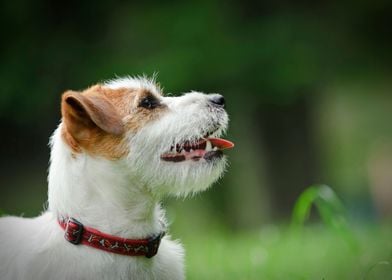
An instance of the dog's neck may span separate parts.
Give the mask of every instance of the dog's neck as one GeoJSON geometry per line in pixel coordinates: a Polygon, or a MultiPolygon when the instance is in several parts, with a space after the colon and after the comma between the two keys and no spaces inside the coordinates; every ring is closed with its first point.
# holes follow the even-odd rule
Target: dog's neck
{"type": "Polygon", "coordinates": [[[137,178],[131,178],[128,174],[124,163],[120,161],[112,161],[97,157],[93,157],[86,154],[79,154],[75,156],[61,137],[59,128],[52,137],[52,149],[48,180],[49,184],[49,210],[55,215],[69,216],[77,219],[84,224],[106,233],[127,238],[144,238],[161,231],[162,227],[163,212],[160,208],[158,201],[137,178]]]}

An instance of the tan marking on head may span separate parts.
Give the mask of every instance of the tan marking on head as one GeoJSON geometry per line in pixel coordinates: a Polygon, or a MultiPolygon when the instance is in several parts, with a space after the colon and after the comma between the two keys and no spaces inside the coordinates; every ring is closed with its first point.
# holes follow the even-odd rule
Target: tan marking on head
{"type": "Polygon", "coordinates": [[[145,89],[141,89],[136,91],[133,101],[133,106],[129,115],[125,117],[125,121],[126,129],[130,131],[136,132],[137,131],[148,123],[160,117],[162,113],[163,113],[167,110],[167,106],[162,104],[157,107],[153,109],[148,109],[138,106],[141,101],[145,98],[151,95],[155,97],[155,98],[159,98],[160,96],[155,95],[145,89]]]}
{"type": "Polygon", "coordinates": [[[62,136],[65,141],[71,148],[74,153],[80,153],[84,151],[90,154],[111,159],[118,159],[126,156],[129,152],[125,137],[127,133],[134,133],[150,121],[157,118],[167,107],[163,105],[151,110],[139,107],[138,104],[144,97],[152,94],[145,89],[131,89],[127,88],[113,89],[100,85],[96,85],[87,89],[81,93],[68,91],[63,94],[62,101],[63,129],[62,136]]]}

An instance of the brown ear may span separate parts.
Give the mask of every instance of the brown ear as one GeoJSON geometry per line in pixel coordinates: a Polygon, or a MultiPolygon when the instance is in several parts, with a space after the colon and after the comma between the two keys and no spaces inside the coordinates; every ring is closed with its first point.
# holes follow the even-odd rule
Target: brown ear
{"type": "Polygon", "coordinates": [[[64,122],[69,133],[77,140],[88,140],[91,130],[98,128],[109,134],[120,135],[124,132],[124,127],[120,116],[112,104],[103,97],[97,96],[85,96],[78,92],[68,91],[63,94],[62,99],[61,109],[64,122]]]}

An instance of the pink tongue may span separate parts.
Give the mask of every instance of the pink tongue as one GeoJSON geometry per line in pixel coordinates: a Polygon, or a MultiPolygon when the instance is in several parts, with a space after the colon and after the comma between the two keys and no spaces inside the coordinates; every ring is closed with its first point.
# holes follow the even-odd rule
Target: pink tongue
{"type": "Polygon", "coordinates": [[[221,150],[228,149],[230,149],[234,147],[234,143],[230,141],[224,139],[218,138],[208,138],[208,139],[212,144],[212,145],[217,147],[221,150]]]}

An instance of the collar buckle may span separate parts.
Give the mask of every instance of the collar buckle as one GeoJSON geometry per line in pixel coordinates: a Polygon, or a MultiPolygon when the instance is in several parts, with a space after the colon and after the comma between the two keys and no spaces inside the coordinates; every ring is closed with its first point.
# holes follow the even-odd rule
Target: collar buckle
{"type": "Polygon", "coordinates": [[[160,246],[161,239],[164,237],[165,233],[164,231],[163,231],[153,236],[148,239],[147,247],[147,251],[145,255],[146,258],[151,258],[157,254],[159,246],[160,246]]]}
{"type": "Polygon", "coordinates": [[[77,245],[81,243],[83,235],[84,229],[83,224],[79,222],[79,221],[73,218],[68,218],[67,222],[66,220],[65,232],[64,236],[66,240],[75,245],[77,245]]]}

